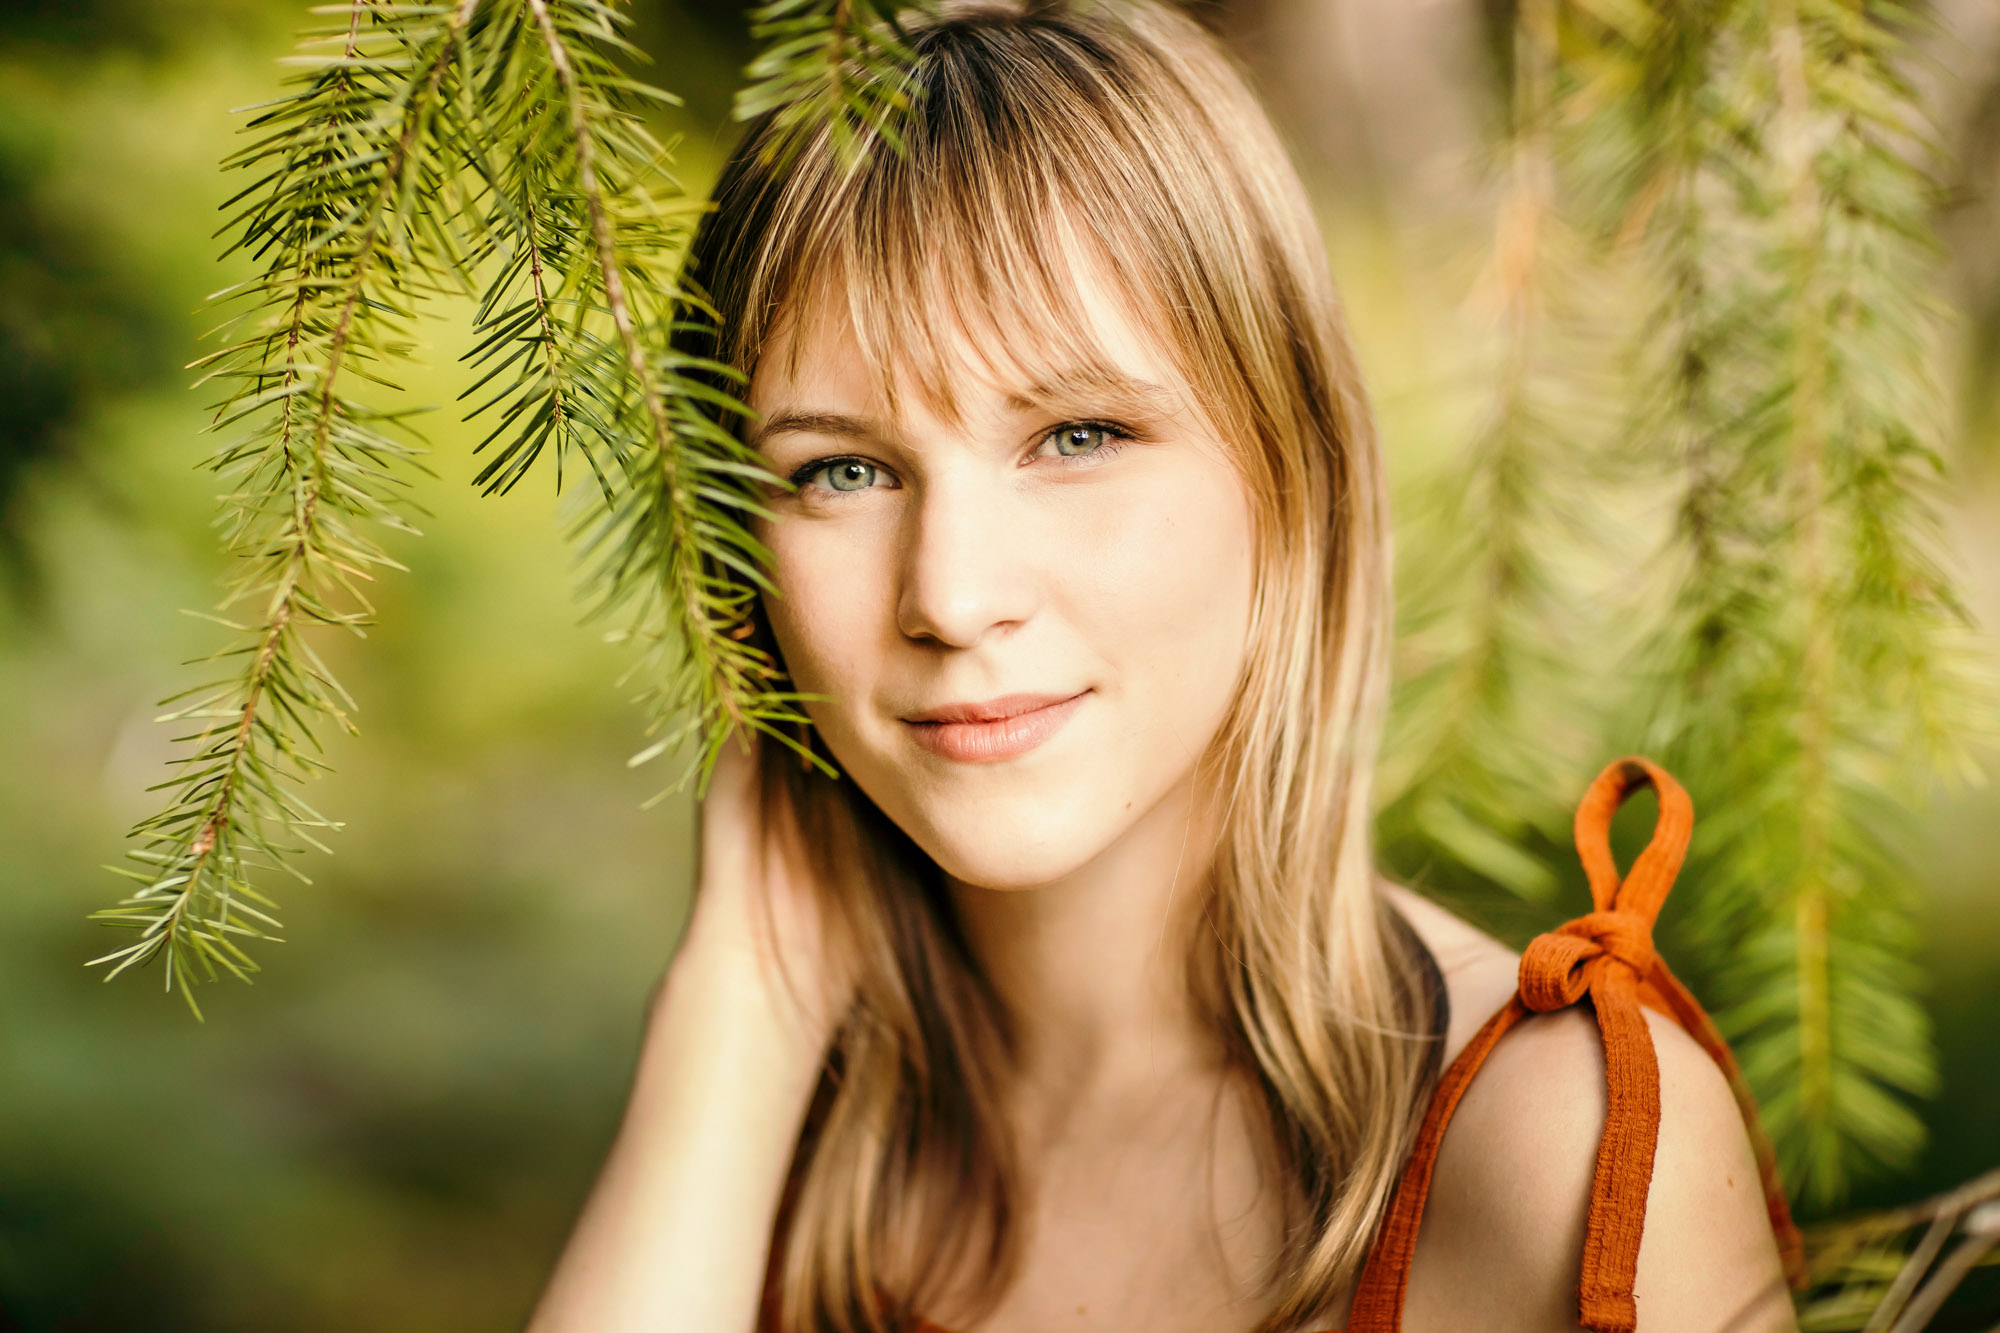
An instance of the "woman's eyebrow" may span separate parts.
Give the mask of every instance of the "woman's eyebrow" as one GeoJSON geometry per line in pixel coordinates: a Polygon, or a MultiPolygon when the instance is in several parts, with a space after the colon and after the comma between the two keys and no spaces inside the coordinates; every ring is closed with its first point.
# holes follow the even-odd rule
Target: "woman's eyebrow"
{"type": "MultiPolygon", "coordinates": [[[[1009,393],[1004,400],[1005,409],[1014,414],[1076,407],[1087,404],[1158,417],[1175,416],[1184,406],[1182,395],[1167,387],[1111,368],[1083,367],[1040,378],[1024,389],[1009,393]]],[[[896,432],[879,419],[869,416],[822,410],[785,408],[773,413],[751,432],[750,444],[759,449],[776,436],[790,432],[866,441],[894,439],[896,432]]]]}
{"type": "Polygon", "coordinates": [[[769,417],[752,432],[751,445],[759,448],[773,436],[785,433],[809,433],[839,438],[868,439],[886,438],[890,432],[874,418],[837,412],[787,409],[778,412],[769,417]]]}
{"type": "Polygon", "coordinates": [[[1074,405],[1085,400],[1107,400],[1110,405],[1161,416],[1174,415],[1182,406],[1182,396],[1168,387],[1111,368],[1086,366],[1043,377],[1024,390],[1008,394],[1007,408],[1017,413],[1052,407],[1074,405]]]}

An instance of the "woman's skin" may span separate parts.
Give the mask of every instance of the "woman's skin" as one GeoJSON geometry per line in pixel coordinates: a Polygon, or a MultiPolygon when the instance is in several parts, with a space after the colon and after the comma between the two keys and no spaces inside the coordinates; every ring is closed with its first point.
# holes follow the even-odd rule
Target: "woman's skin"
{"type": "MultiPolygon", "coordinates": [[[[1021,1064],[1007,1101],[1026,1189],[1024,1264],[999,1306],[980,1322],[952,1322],[965,1274],[927,1315],[964,1333],[1210,1333],[1251,1328],[1261,1313],[1253,1281],[1276,1246],[1281,1214],[1252,1132],[1252,1095],[1196,1021],[1179,974],[1220,815],[1194,766],[1222,719],[1245,659],[1253,582],[1250,501],[1211,422],[1108,283],[1084,263],[1076,296],[1102,340],[1103,374],[986,373],[964,344],[952,421],[907,392],[892,419],[829,300],[779,328],[748,391],[771,470],[800,482],[765,529],[782,595],[766,606],[788,668],[801,689],[830,696],[809,712],[845,772],[943,868],[968,936],[1022,1033],[1021,1064]],[[910,722],[927,710],[1021,693],[1077,700],[1037,747],[995,759],[938,754],[994,737],[910,722]]],[[[533,1333],[750,1333],[779,1195],[831,1027],[852,987],[819,946],[814,887],[793,823],[760,818],[746,755],[731,749],[702,808],[702,852],[694,917],[656,998],[625,1125],[531,1326],[533,1333]]],[[[1586,1009],[1533,1018],[1499,1046],[1466,1096],[1443,1147],[1411,1277],[1405,1329],[1573,1330],[1578,1256],[1605,1099],[1601,1046],[1586,1009]]],[[[1641,1330],[1793,1329],[1749,1144],[1723,1077],[1688,1036],[1650,1013],[1661,1068],[1663,1119],[1639,1265],[1641,1330]]],[[[1515,955],[1440,909],[1394,887],[1387,889],[1438,957],[1453,1004],[1447,1061],[1514,987],[1515,955]]],[[[1347,1317],[1345,1297],[1302,1329],[1334,1328],[1347,1317]]]]}

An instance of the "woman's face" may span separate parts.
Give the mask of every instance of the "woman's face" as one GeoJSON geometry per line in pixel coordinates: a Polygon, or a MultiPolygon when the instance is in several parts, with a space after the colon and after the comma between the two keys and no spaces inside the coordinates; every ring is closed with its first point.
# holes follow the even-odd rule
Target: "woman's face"
{"type": "Polygon", "coordinates": [[[1111,374],[1060,374],[1039,384],[979,377],[976,358],[959,357],[954,387],[962,420],[949,424],[907,392],[892,420],[843,320],[813,317],[781,329],[765,349],[747,399],[762,420],[755,437],[772,470],[800,488],[771,500],[776,520],[763,526],[781,596],[765,599],[768,617],[796,688],[830,697],[805,708],[845,772],[954,879],[986,888],[1025,888],[1052,882],[1088,865],[1187,779],[1223,720],[1244,667],[1253,584],[1252,521],[1248,494],[1207,416],[1117,299],[1114,285],[1086,280],[1078,294],[1111,374]],[[802,339],[788,372],[787,341],[802,339]]]}

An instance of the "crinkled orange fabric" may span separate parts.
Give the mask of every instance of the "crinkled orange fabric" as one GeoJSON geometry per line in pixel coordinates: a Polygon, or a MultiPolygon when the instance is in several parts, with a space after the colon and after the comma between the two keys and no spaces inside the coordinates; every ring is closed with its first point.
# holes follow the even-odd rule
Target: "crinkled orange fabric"
{"type": "MultiPolygon", "coordinates": [[[[1499,1040],[1525,1017],[1590,1000],[1605,1046],[1608,1111],[1595,1166],[1578,1290],[1580,1324],[1599,1333],[1632,1333],[1637,1323],[1634,1283],[1660,1120],[1658,1063],[1641,1004],[1673,1018],[1703,1046],[1730,1081],[1756,1154],[1771,1223],[1788,1279],[1796,1288],[1805,1279],[1800,1235],[1791,1220],[1773,1154],[1733,1055],[1705,1012],[1653,951],[1652,927],[1685,857],[1693,825],[1692,801],[1677,781],[1645,757],[1629,756],[1612,762],[1595,779],[1577,808],[1574,840],[1590,886],[1595,910],[1533,940],[1521,956],[1518,991],[1479,1031],[1446,1072],[1432,1098],[1402,1178],[1357,1284],[1346,1333],[1399,1333],[1409,1271],[1440,1144],[1469,1083],[1499,1040]],[[1611,819],[1627,797],[1645,785],[1653,786],[1660,806],[1652,839],[1622,880],[1608,842],[1611,819]]],[[[908,1333],[950,1333],[919,1318],[908,1333]]]]}
{"type": "Polygon", "coordinates": [[[1805,1272],[1799,1234],[1791,1221],[1772,1150],[1757,1121],[1754,1105],[1731,1053],[1705,1012],[1653,951],[1651,929],[1685,857],[1693,823],[1692,802],[1677,780],[1643,757],[1617,759],[1599,774],[1578,806],[1575,841],[1596,910],[1532,941],[1520,960],[1518,992],[1475,1036],[1444,1076],[1432,1101],[1398,1190],[1358,1284],[1346,1333],[1397,1333],[1421,1217],[1443,1135],[1468,1084],[1499,1039],[1530,1014],[1554,1010],[1590,998],[1606,1052],[1607,1117],[1596,1160],[1578,1290],[1580,1324],[1601,1333],[1631,1333],[1636,1324],[1634,1282],[1660,1119],[1659,1072],[1641,1003],[1671,1016],[1698,1041],[1723,1070],[1735,1094],[1756,1154],[1770,1218],[1789,1282],[1801,1284],[1805,1272]],[[1651,841],[1621,881],[1609,844],[1610,820],[1627,796],[1645,784],[1654,787],[1660,808],[1651,841]]]}

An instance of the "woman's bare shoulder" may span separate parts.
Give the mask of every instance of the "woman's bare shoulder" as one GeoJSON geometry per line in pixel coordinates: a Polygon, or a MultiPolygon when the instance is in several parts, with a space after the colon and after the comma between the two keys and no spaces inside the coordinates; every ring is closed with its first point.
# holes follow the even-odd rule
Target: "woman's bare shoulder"
{"type": "MultiPolygon", "coordinates": [[[[1607,1109],[1602,1039],[1587,1005],[1527,1018],[1494,1048],[1464,1096],[1441,1147],[1412,1271],[1406,1327],[1413,1330],[1492,1324],[1496,1309],[1505,1309],[1507,1329],[1574,1328],[1576,1286],[1595,1159],[1607,1109]]],[[[1650,1010],[1645,1012],[1660,1068],[1662,1117],[1641,1247],[1637,1291],[1641,1329],[1796,1328],[1763,1204],[1755,1160],[1729,1084],[1705,1050],[1672,1020],[1650,1010]]],[[[1513,991],[1519,956],[1437,905],[1391,885],[1391,897],[1437,956],[1455,1005],[1447,1060],[1513,991]]]]}

